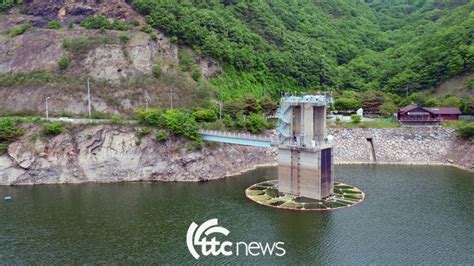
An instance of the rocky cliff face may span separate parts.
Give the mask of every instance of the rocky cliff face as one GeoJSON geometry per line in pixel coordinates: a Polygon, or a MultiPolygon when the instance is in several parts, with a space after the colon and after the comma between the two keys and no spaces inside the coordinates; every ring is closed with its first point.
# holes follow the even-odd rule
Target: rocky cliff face
{"type": "MultiPolygon", "coordinates": [[[[6,30],[23,23],[29,23],[35,26],[34,30],[13,38],[0,37],[0,73],[39,70],[57,70],[57,60],[68,53],[62,46],[64,39],[97,38],[105,35],[96,30],[86,30],[77,26],[66,31],[62,30],[49,30],[45,28],[50,20],[57,20],[65,27],[69,22],[78,23],[89,16],[99,15],[129,23],[133,22],[137,25],[124,33],[132,40],[126,45],[103,45],[89,50],[79,58],[81,62],[76,62],[72,67],[76,70],[73,74],[80,71],[94,78],[115,82],[141,74],[150,72],[153,65],[161,62],[165,71],[170,64],[179,65],[179,61],[177,56],[178,46],[170,42],[169,38],[157,30],[153,30],[158,37],[155,41],[139,30],[146,24],[145,19],[132,8],[126,0],[108,0],[104,1],[92,0],[81,1],[71,0],[32,0],[25,1],[26,15],[15,12],[9,15],[0,15],[0,28],[6,30]]],[[[205,77],[211,77],[220,71],[217,62],[213,59],[196,56],[196,64],[201,70],[205,77]]],[[[113,31],[108,31],[109,34],[117,36],[119,32],[113,31]]]]}
{"type": "MultiPolygon", "coordinates": [[[[148,34],[138,31],[134,31],[127,34],[130,39],[127,45],[113,44],[106,44],[82,50],[80,54],[72,55],[63,47],[63,39],[76,40],[83,38],[100,38],[105,35],[98,31],[88,30],[77,27],[66,31],[39,29],[28,31],[21,35],[13,38],[6,38],[0,42],[0,73],[37,71],[42,70],[56,71],[58,67],[58,60],[63,56],[71,57],[71,64],[66,74],[75,75],[85,75],[94,79],[118,82],[122,79],[129,79],[139,75],[148,74],[156,62],[165,62],[171,64],[179,64],[177,56],[177,46],[170,43],[167,37],[161,34],[156,41],[151,40],[148,34]]],[[[111,32],[105,36],[112,38],[118,38],[119,32],[111,32]]]]}
{"type": "Polygon", "coordinates": [[[18,141],[9,146],[7,155],[0,156],[0,185],[95,182],[146,181],[201,181],[215,179],[235,174],[259,165],[274,163],[274,151],[266,149],[231,145],[208,145],[201,151],[188,151],[186,147],[188,143],[177,139],[158,144],[151,136],[142,137],[140,145],[136,143],[135,129],[127,127],[101,126],[94,126],[74,129],[69,133],[65,133],[49,139],[38,137],[38,129],[31,128],[28,134],[18,141]]]}
{"type": "MultiPolygon", "coordinates": [[[[95,111],[111,113],[131,113],[136,107],[143,106],[145,97],[150,99],[150,106],[166,107],[171,89],[176,99],[175,106],[189,106],[199,98],[199,84],[191,78],[191,74],[180,70],[179,49],[193,51],[173,44],[168,37],[159,31],[153,30],[157,37],[151,39],[151,35],[141,31],[142,27],[146,25],[144,18],[139,15],[124,0],[86,1],[32,0],[25,3],[29,14],[21,14],[15,9],[8,15],[0,14],[0,74],[12,76],[23,72],[24,78],[16,79],[16,84],[0,83],[0,113],[43,113],[44,98],[54,96],[55,103],[51,104],[51,113],[85,114],[85,102],[86,82],[89,77],[92,81],[93,107],[95,111]],[[136,26],[130,25],[130,30],[121,32],[110,30],[103,32],[99,30],[87,30],[76,24],[71,28],[66,27],[69,21],[78,22],[90,15],[101,15],[127,22],[134,21],[136,26]],[[31,23],[33,28],[18,36],[9,36],[5,32],[23,23],[31,23]],[[39,81],[32,77],[33,72],[46,71],[54,76],[50,79],[39,81]],[[64,26],[57,30],[46,29],[47,22],[54,19],[59,21],[64,26]],[[70,63],[66,70],[59,70],[58,61],[63,57],[69,58],[70,63]],[[152,68],[157,65],[161,67],[163,75],[158,80],[152,77],[152,68]],[[68,39],[72,44],[68,49],[63,43],[68,39]],[[123,36],[128,38],[127,42],[120,41],[123,36]],[[29,94],[33,97],[23,97],[29,94]]],[[[218,62],[210,58],[194,55],[195,67],[201,70],[202,77],[209,79],[220,71],[218,62]]]]}
{"type": "Polygon", "coordinates": [[[112,17],[126,21],[137,20],[142,20],[142,19],[125,0],[86,0],[82,1],[74,0],[26,0],[25,5],[27,9],[27,14],[38,18],[37,23],[38,26],[46,25],[49,20],[58,19],[61,21],[68,21],[79,22],[88,16],[93,15],[103,15],[108,17],[112,17]]]}

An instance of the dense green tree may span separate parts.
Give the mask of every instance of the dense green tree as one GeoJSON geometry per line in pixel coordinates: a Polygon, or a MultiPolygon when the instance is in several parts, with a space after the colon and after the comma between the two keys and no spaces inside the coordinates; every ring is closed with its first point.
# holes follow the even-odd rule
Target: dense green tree
{"type": "Polygon", "coordinates": [[[174,42],[190,46],[200,53],[214,57],[223,64],[225,74],[213,78],[220,97],[227,100],[237,97],[243,98],[250,94],[256,95],[264,88],[269,88],[268,93],[275,98],[283,91],[326,90],[330,88],[362,91],[369,90],[382,90],[402,95],[434,87],[439,83],[474,67],[474,17],[472,13],[474,2],[467,0],[395,0],[345,1],[341,0],[327,1],[198,1],[132,0],[138,11],[145,15],[149,24],[166,32],[174,42]]]}
{"type": "Polygon", "coordinates": [[[466,87],[471,90],[474,89],[474,78],[471,78],[471,80],[470,78],[466,84],[466,87]]]}
{"type": "Polygon", "coordinates": [[[441,104],[442,106],[451,107],[457,107],[461,108],[463,104],[461,99],[458,97],[454,96],[450,96],[443,100],[441,104]]]}
{"type": "Polygon", "coordinates": [[[441,102],[437,99],[435,98],[431,98],[429,99],[425,102],[425,106],[428,107],[437,107],[441,106],[441,102]]]}
{"type": "Polygon", "coordinates": [[[192,66],[194,65],[195,61],[191,53],[185,50],[181,49],[178,52],[178,56],[180,67],[183,71],[190,71],[192,66]]]}
{"type": "Polygon", "coordinates": [[[109,21],[109,19],[103,16],[89,16],[81,22],[81,26],[87,29],[97,29],[110,30],[114,30],[125,31],[129,29],[129,26],[125,23],[117,20],[113,20],[113,22],[109,21]]]}
{"type": "Polygon", "coordinates": [[[217,120],[217,116],[213,109],[199,109],[192,113],[194,119],[198,122],[213,122],[217,120]]]}
{"type": "Polygon", "coordinates": [[[262,96],[260,100],[260,105],[263,109],[263,111],[267,114],[272,114],[276,111],[277,107],[277,104],[268,96],[262,96]]]}
{"type": "Polygon", "coordinates": [[[380,107],[379,109],[382,114],[386,116],[391,116],[397,111],[397,107],[395,103],[390,99],[386,99],[380,107]]]}
{"type": "Polygon", "coordinates": [[[244,103],[240,100],[232,100],[224,103],[223,109],[225,113],[229,115],[232,118],[236,118],[238,113],[243,111],[244,107],[244,103]]]}
{"type": "Polygon", "coordinates": [[[160,109],[153,109],[155,108],[145,109],[139,108],[135,110],[135,115],[138,120],[141,124],[160,128],[165,128],[166,126],[166,121],[164,116],[164,112],[160,109]]]}
{"type": "Polygon", "coordinates": [[[16,0],[2,0],[0,3],[0,12],[5,12],[7,11],[16,5],[18,1],[16,0]]]}
{"type": "Polygon", "coordinates": [[[6,143],[10,142],[14,140],[23,134],[23,130],[17,126],[17,122],[10,118],[0,118],[0,143],[6,143]]]}
{"type": "Polygon", "coordinates": [[[102,16],[92,16],[88,17],[81,22],[81,26],[86,28],[89,29],[112,29],[112,25],[106,17],[102,16]]]}
{"type": "Polygon", "coordinates": [[[383,93],[379,93],[371,90],[364,93],[362,101],[362,107],[364,110],[364,112],[377,113],[381,112],[380,111],[380,107],[383,103],[384,101],[384,97],[383,93]]]}
{"type": "Polygon", "coordinates": [[[192,77],[194,81],[198,81],[201,80],[201,72],[200,70],[196,68],[196,69],[193,70],[191,74],[191,78],[192,77]]]}
{"type": "Polygon", "coordinates": [[[403,104],[400,105],[405,106],[409,104],[415,104],[419,106],[425,106],[426,98],[423,94],[419,93],[412,93],[408,98],[404,99],[404,102],[402,101],[403,104]]]}
{"type": "Polygon", "coordinates": [[[360,108],[361,106],[360,102],[359,102],[356,100],[348,98],[338,98],[340,99],[336,99],[334,103],[334,108],[339,111],[354,111],[360,108]]]}
{"type": "Polygon", "coordinates": [[[0,118],[0,155],[2,155],[6,152],[7,152],[9,144],[10,143],[14,141],[18,138],[24,133],[24,129],[17,126],[17,122],[15,121],[11,118],[0,118]]]}
{"type": "Polygon", "coordinates": [[[474,113],[474,96],[467,96],[463,98],[462,103],[463,101],[462,111],[463,113],[473,115],[474,113]]]}
{"type": "Polygon", "coordinates": [[[245,114],[249,114],[258,112],[260,109],[260,107],[256,99],[253,97],[252,97],[249,96],[244,99],[244,110],[245,114]]]}
{"type": "Polygon", "coordinates": [[[200,134],[199,135],[199,130],[200,126],[191,115],[181,110],[167,110],[163,115],[165,120],[166,126],[173,134],[184,137],[190,140],[194,141],[198,144],[202,144],[202,138],[200,134]]]}
{"type": "Polygon", "coordinates": [[[460,138],[473,141],[474,139],[474,122],[471,122],[460,125],[456,130],[457,134],[460,138]]]}
{"type": "Polygon", "coordinates": [[[263,114],[259,113],[252,113],[252,114],[248,116],[245,122],[245,125],[246,129],[252,133],[257,134],[255,133],[260,133],[267,129],[268,125],[265,119],[263,114]]]}

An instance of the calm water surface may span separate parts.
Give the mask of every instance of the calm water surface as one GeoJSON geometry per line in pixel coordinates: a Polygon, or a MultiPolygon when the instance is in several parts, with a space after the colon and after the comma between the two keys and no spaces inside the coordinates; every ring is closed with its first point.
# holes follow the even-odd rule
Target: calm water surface
{"type": "Polygon", "coordinates": [[[200,259],[199,263],[274,263],[285,264],[426,263],[474,263],[474,173],[448,167],[350,165],[336,167],[337,180],[357,186],[366,193],[366,201],[353,207],[331,212],[295,212],[283,211],[257,205],[245,198],[244,189],[254,183],[276,178],[276,168],[259,169],[237,177],[204,183],[130,183],[108,184],[52,185],[10,187],[0,187],[0,196],[12,195],[12,203],[0,203],[0,264],[129,263],[195,263],[185,244],[186,231],[192,221],[200,223],[212,218],[219,218],[219,224],[231,231],[227,239],[231,241],[285,242],[287,254],[283,257],[208,257],[200,259]]]}

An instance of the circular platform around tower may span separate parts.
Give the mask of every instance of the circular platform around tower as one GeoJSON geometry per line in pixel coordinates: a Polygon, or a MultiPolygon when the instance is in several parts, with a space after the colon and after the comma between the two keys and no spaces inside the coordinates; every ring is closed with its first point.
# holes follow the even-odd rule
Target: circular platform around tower
{"type": "Polygon", "coordinates": [[[255,184],[246,189],[245,193],[248,198],[262,205],[282,209],[304,211],[325,211],[348,207],[352,206],[361,202],[364,200],[365,194],[356,187],[342,183],[334,182],[334,195],[331,196],[323,200],[319,200],[302,197],[297,197],[293,195],[282,193],[278,191],[278,180],[271,180],[255,184]]]}

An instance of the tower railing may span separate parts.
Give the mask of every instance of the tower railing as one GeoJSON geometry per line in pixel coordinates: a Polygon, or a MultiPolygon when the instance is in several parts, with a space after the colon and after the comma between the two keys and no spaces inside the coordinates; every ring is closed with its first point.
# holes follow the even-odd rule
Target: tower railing
{"type": "Polygon", "coordinates": [[[328,92],[321,95],[310,95],[294,96],[290,96],[286,95],[281,98],[280,103],[280,108],[276,111],[279,119],[279,123],[277,127],[277,130],[281,137],[280,144],[284,144],[296,142],[292,138],[292,133],[291,135],[292,127],[292,113],[294,113],[289,110],[294,106],[298,106],[305,103],[314,104],[318,106],[328,106],[333,103],[333,99],[328,92]]]}

